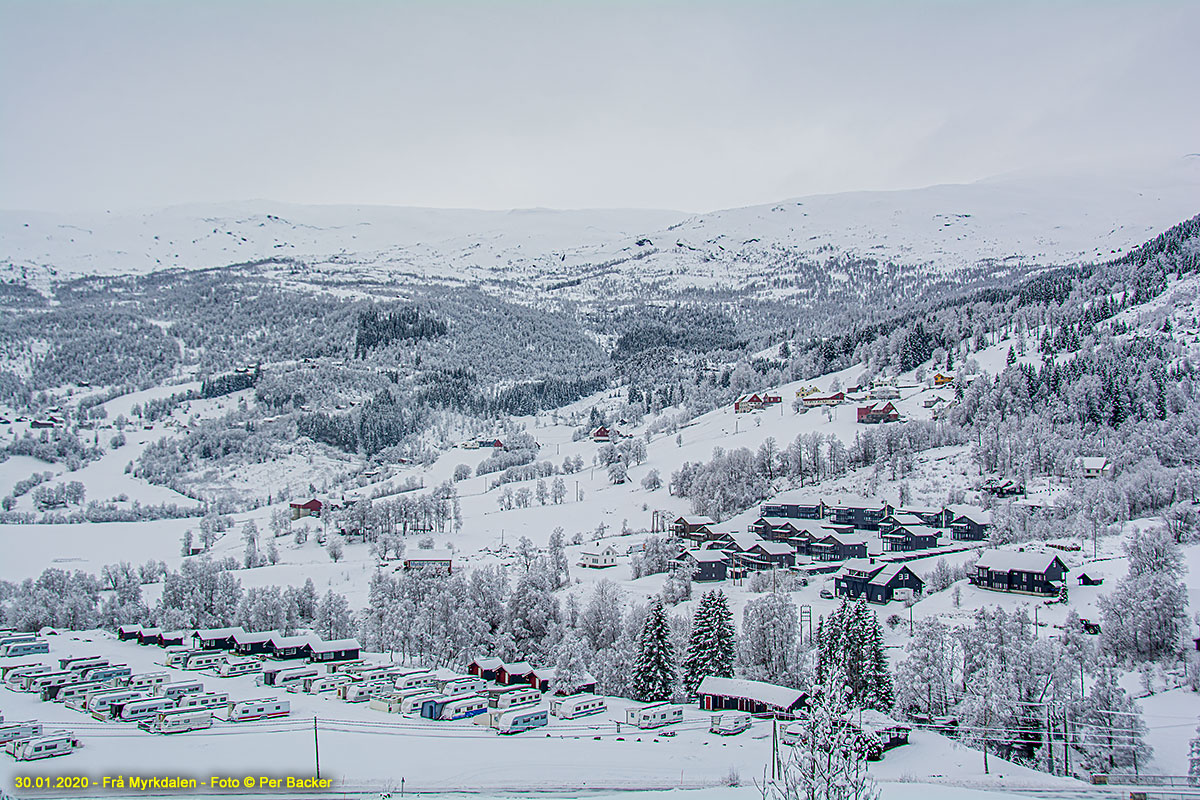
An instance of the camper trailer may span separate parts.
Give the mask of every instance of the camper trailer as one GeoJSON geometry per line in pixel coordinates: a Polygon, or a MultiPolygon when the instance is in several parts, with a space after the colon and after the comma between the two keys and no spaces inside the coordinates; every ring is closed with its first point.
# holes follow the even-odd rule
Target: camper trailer
{"type": "Polygon", "coordinates": [[[443,705],[437,719],[444,720],[452,720],[465,719],[485,713],[488,708],[488,702],[487,698],[477,694],[457,699],[451,699],[443,705]]]}
{"type": "MultiPolygon", "coordinates": [[[[129,689],[120,689],[89,694],[82,698],[82,709],[98,719],[105,720],[111,718],[111,709],[113,705],[128,702],[135,700],[147,699],[147,692],[143,690],[129,689]]],[[[77,703],[68,703],[68,707],[76,707],[77,703]]]]}
{"type": "Polygon", "coordinates": [[[87,657],[74,657],[62,658],[58,660],[60,670],[81,671],[92,667],[107,666],[111,663],[107,658],[95,656],[89,656],[87,657]]]}
{"type": "Polygon", "coordinates": [[[226,660],[226,654],[224,651],[217,650],[215,651],[202,651],[189,653],[182,664],[182,669],[187,670],[196,670],[207,669],[217,667],[226,660]]]}
{"type": "Polygon", "coordinates": [[[52,671],[52,668],[48,665],[36,662],[25,662],[17,664],[7,664],[0,666],[0,677],[6,685],[12,688],[16,687],[18,678],[22,675],[36,672],[43,673],[52,671]]]}
{"type": "Polygon", "coordinates": [[[643,706],[635,707],[626,709],[626,723],[642,729],[651,729],[680,722],[683,718],[683,707],[663,702],[643,706]]]}
{"type": "Polygon", "coordinates": [[[77,680],[111,681],[118,683],[132,676],[132,669],[127,665],[108,665],[90,667],[79,672],[77,680]]]}
{"type": "Polygon", "coordinates": [[[420,670],[418,671],[408,672],[398,675],[394,683],[396,690],[401,690],[424,687],[435,687],[437,683],[437,679],[435,673],[428,671],[420,670]]]}
{"type": "Polygon", "coordinates": [[[0,724],[0,745],[16,740],[41,736],[43,732],[43,727],[41,722],[34,720],[0,724]]]}
{"type": "Polygon", "coordinates": [[[186,681],[182,682],[170,683],[163,684],[155,688],[155,692],[156,696],[176,701],[188,694],[201,693],[205,691],[203,683],[199,681],[186,681]]]}
{"type": "Polygon", "coordinates": [[[393,690],[392,682],[388,679],[373,679],[375,680],[354,681],[343,684],[336,689],[339,698],[348,702],[366,702],[374,696],[389,693],[393,690]]]}
{"type": "Polygon", "coordinates": [[[39,654],[45,654],[49,653],[49,643],[44,640],[36,640],[34,641],[25,641],[8,643],[0,646],[0,657],[15,657],[39,654]]]}
{"type": "Polygon", "coordinates": [[[230,700],[228,693],[215,693],[189,694],[180,698],[176,704],[175,708],[182,710],[188,709],[193,710],[209,710],[223,708],[229,704],[230,700]]]}
{"type": "Polygon", "coordinates": [[[91,681],[85,681],[60,686],[48,687],[42,691],[41,697],[43,701],[66,703],[74,698],[85,697],[88,693],[112,687],[107,682],[91,681]]]}
{"type": "Polygon", "coordinates": [[[289,689],[293,686],[299,687],[297,691],[302,688],[306,679],[319,677],[321,672],[318,668],[307,666],[298,666],[279,671],[276,675],[274,686],[280,689],[289,689]]]}
{"type": "Polygon", "coordinates": [[[24,642],[30,642],[37,641],[37,634],[32,632],[23,632],[21,633],[7,632],[0,636],[0,649],[9,645],[24,642]]]}
{"type": "Polygon", "coordinates": [[[448,695],[470,692],[483,692],[488,682],[483,679],[472,676],[460,676],[444,681],[441,686],[442,692],[448,695]]]}
{"type": "Polygon", "coordinates": [[[256,699],[240,701],[230,704],[226,713],[229,722],[238,722],[287,716],[290,712],[290,701],[273,698],[256,699]]]}
{"type": "Polygon", "coordinates": [[[511,710],[499,715],[495,719],[494,726],[498,734],[513,734],[548,725],[548,711],[540,708],[511,710]]]}
{"type": "Polygon", "coordinates": [[[326,675],[311,680],[306,679],[304,683],[304,691],[308,693],[316,695],[323,694],[336,694],[341,686],[351,682],[349,676],[341,675],[326,675]]]}
{"type": "Polygon", "coordinates": [[[608,708],[605,699],[593,694],[579,694],[567,696],[555,696],[550,699],[550,713],[561,719],[572,719],[583,716],[605,712],[608,708]]]}
{"type": "Polygon", "coordinates": [[[21,686],[22,690],[37,693],[50,686],[64,685],[80,681],[80,677],[77,673],[69,671],[56,671],[47,673],[28,676],[22,679],[21,686]]]}
{"type": "Polygon", "coordinates": [[[188,658],[202,651],[179,647],[172,647],[167,649],[166,653],[160,663],[164,666],[170,667],[178,669],[183,669],[188,658]]]}
{"type": "Polygon", "coordinates": [[[137,722],[154,717],[159,713],[177,708],[174,699],[160,697],[155,698],[140,699],[111,705],[112,716],[118,720],[137,722]]]}
{"type": "Polygon", "coordinates": [[[261,671],[263,669],[262,662],[256,658],[238,659],[227,658],[218,668],[218,674],[222,677],[233,677],[261,671]]]}
{"type": "Polygon", "coordinates": [[[737,711],[723,711],[711,716],[709,731],[719,735],[735,735],[750,728],[752,721],[752,717],[749,713],[737,711]]]}
{"type": "Polygon", "coordinates": [[[124,682],[124,686],[131,688],[143,688],[154,691],[160,686],[170,682],[170,677],[168,673],[164,672],[154,672],[131,675],[124,682]]]}
{"type": "Polygon", "coordinates": [[[541,692],[531,687],[517,687],[493,693],[489,703],[492,708],[499,709],[505,709],[528,705],[536,705],[542,698],[541,692]]]}
{"type": "Polygon", "coordinates": [[[183,711],[162,711],[152,718],[143,720],[138,723],[139,727],[151,733],[166,734],[179,733],[210,728],[212,726],[213,716],[211,710],[200,709],[183,711]]]}
{"type": "Polygon", "coordinates": [[[5,746],[6,751],[17,761],[28,761],[70,754],[75,749],[80,746],[78,741],[72,734],[65,732],[58,732],[49,735],[26,739],[20,739],[9,741],[5,746]]]}
{"type": "Polygon", "coordinates": [[[22,678],[32,675],[48,673],[52,671],[50,666],[45,665],[23,665],[10,668],[4,674],[4,684],[8,689],[17,690],[20,688],[22,678]]]}

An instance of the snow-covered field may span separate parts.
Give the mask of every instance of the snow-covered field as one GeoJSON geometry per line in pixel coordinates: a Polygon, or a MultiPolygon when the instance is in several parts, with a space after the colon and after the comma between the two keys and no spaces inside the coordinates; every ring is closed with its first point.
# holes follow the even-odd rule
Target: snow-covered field
{"type": "MultiPolygon", "coordinates": [[[[0,687],[0,708],[6,720],[39,719],[49,728],[71,730],[81,738],[82,748],[50,765],[49,772],[88,775],[173,774],[200,777],[266,774],[312,775],[315,770],[313,719],[317,720],[321,774],[349,790],[398,788],[402,777],[408,791],[441,792],[593,792],[611,790],[723,787],[733,772],[746,784],[760,780],[771,759],[771,722],[759,721],[739,736],[723,737],[708,733],[709,713],[688,706],[682,723],[669,727],[674,737],[621,724],[630,701],[610,698],[608,713],[566,721],[552,718],[547,728],[504,737],[471,722],[439,722],[372,710],[360,704],[255,686],[253,676],[226,678],[161,667],[162,648],[120,641],[104,631],[51,635],[51,655],[13,659],[20,664],[72,656],[99,655],[142,672],[167,670],[175,681],[200,678],[208,691],[228,692],[233,700],[275,696],[291,701],[291,716],[266,722],[217,723],[209,730],[171,736],[148,734],[130,723],[102,722],[59,704],[41,701],[34,695],[0,687]]],[[[870,771],[885,783],[920,781],[945,785],[947,791],[962,791],[961,787],[1071,787],[1079,784],[992,758],[990,774],[984,774],[982,754],[932,732],[914,731],[910,744],[888,752],[870,771]]],[[[14,775],[38,772],[0,756],[0,785],[10,786],[14,775]]],[[[888,797],[909,798],[898,786],[888,797]]]]}

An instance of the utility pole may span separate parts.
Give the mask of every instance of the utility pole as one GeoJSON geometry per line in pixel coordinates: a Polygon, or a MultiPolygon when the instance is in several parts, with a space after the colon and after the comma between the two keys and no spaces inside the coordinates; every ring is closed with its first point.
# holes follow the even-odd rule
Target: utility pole
{"type": "Polygon", "coordinates": [[[315,715],[313,721],[314,747],[316,778],[320,778],[319,745],[317,718],[315,715]]]}
{"type": "Polygon", "coordinates": [[[1064,771],[1066,776],[1070,777],[1071,773],[1069,753],[1070,749],[1070,737],[1068,723],[1068,707],[1064,705],[1063,720],[1064,756],[1064,771]]]}
{"type": "Polygon", "coordinates": [[[1047,735],[1048,770],[1051,775],[1055,775],[1053,747],[1054,733],[1050,706],[1048,702],[1046,709],[1047,735]]]}
{"type": "Polygon", "coordinates": [[[772,745],[771,777],[773,782],[777,779],[778,765],[778,718],[773,716],[772,745]]]}

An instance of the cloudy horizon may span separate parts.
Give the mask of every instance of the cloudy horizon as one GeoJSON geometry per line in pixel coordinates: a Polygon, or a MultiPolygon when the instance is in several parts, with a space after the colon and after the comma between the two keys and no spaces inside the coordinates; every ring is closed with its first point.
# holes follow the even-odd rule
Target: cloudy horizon
{"type": "Polygon", "coordinates": [[[880,3],[829,3],[395,3],[7,3],[0,8],[0,106],[5,132],[0,154],[0,207],[45,210],[114,209],[263,198],[281,202],[475,208],[659,208],[706,211],[817,193],[895,189],[976,180],[1003,173],[1069,168],[1096,169],[1175,157],[1200,150],[1200,107],[1187,91],[1200,69],[1200,51],[1188,41],[1200,21],[1200,7],[1183,3],[880,3]]]}

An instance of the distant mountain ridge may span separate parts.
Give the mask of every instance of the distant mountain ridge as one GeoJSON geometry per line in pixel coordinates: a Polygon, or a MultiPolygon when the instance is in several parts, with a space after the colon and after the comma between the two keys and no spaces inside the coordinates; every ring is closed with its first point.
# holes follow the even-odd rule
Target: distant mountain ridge
{"type": "Polygon", "coordinates": [[[771,204],[699,214],[644,210],[551,210],[479,211],[360,206],[306,206],[260,201],[214,205],[185,205],[144,213],[62,214],[0,210],[0,260],[11,276],[140,273],[171,268],[205,268],[265,259],[288,259],[333,279],[340,273],[387,281],[416,278],[498,284],[590,297],[600,290],[617,295],[655,289],[681,291],[722,288],[785,297],[802,291],[803,268],[854,260],[914,269],[943,276],[966,268],[1008,269],[1106,259],[1119,254],[1200,211],[1200,163],[1184,157],[1165,169],[1125,175],[1005,176],[984,181],[887,192],[860,192],[804,197],[771,204]]]}

